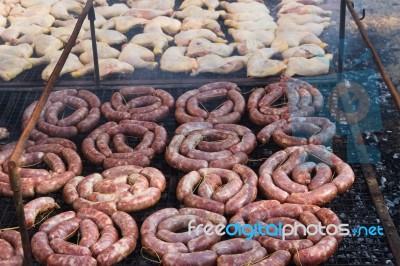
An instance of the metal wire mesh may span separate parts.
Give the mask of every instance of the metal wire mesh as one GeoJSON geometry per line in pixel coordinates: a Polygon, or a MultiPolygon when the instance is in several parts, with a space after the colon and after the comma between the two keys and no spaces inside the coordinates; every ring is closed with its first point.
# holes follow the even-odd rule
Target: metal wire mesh
{"type": "MultiPolygon", "coordinates": [[[[393,256],[386,243],[384,236],[348,236],[342,241],[337,252],[323,265],[393,265],[391,261],[393,256]]],[[[372,200],[359,165],[352,165],[356,175],[356,181],[351,189],[331,202],[328,207],[337,213],[343,223],[347,223],[351,226],[360,225],[366,226],[375,225],[380,225],[372,200]]],[[[0,125],[8,128],[11,134],[8,140],[0,142],[1,145],[16,140],[20,136],[21,118],[23,110],[32,102],[40,96],[39,91],[23,90],[19,91],[0,91],[0,125]]],[[[152,208],[132,214],[140,227],[143,220],[156,210],[168,207],[179,208],[180,204],[176,198],[175,190],[179,179],[184,174],[168,166],[161,154],[152,159],[152,166],[158,168],[165,174],[167,181],[167,188],[162,194],[161,200],[152,208]]],[[[17,226],[15,211],[12,198],[3,198],[0,202],[0,224],[1,228],[17,226]]],[[[250,156],[251,160],[249,166],[257,171],[263,160],[258,160],[267,157],[280,149],[275,144],[269,144],[262,146],[258,146],[250,156]]],[[[156,265],[142,257],[139,243],[134,252],[118,265],[156,265]]],[[[346,142],[340,137],[336,137],[332,144],[332,148],[339,157],[346,160],[346,142]]],[[[161,123],[167,130],[169,138],[173,137],[173,133],[178,124],[171,113],[166,120],[161,123]]],[[[94,91],[102,102],[108,102],[115,88],[104,88],[94,91]]],[[[56,199],[61,208],[56,213],[72,209],[69,205],[64,203],[60,191],[48,195],[56,199]]],[[[101,172],[103,168],[94,166],[84,159],[83,175],[95,172],[101,172]]],[[[241,124],[251,128],[254,132],[258,132],[259,128],[253,125],[246,115],[242,119],[241,124]]],[[[182,88],[166,89],[176,98],[191,87],[182,88]]],[[[330,84],[316,86],[325,94],[335,85],[330,84]]],[[[249,92],[254,86],[242,87],[245,98],[249,97],[249,92]]],[[[73,139],[79,146],[85,135],[80,135],[73,139]]],[[[30,230],[31,236],[38,230],[34,228],[30,230]]]]}

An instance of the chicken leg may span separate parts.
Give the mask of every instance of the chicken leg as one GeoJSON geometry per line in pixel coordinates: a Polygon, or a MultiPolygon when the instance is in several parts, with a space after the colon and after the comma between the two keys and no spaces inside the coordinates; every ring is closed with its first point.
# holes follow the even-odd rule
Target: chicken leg
{"type": "Polygon", "coordinates": [[[176,72],[174,73],[183,72],[189,72],[193,71],[198,68],[197,67],[197,63],[196,59],[188,57],[184,55],[186,53],[187,49],[186,47],[170,47],[165,51],[160,60],[160,67],[163,71],[176,72]]]}
{"type": "Polygon", "coordinates": [[[28,69],[32,68],[32,64],[26,59],[11,55],[1,53],[0,56],[0,78],[5,81],[8,81],[14,78],[22,72],[27,69],[28,69]]]}
{"type": "Polygon", "coordinates": [[[206,18],[192,17],[188,17],[183,20],[181,28],[182,31],[185,31],[193,29],[208,29],[214,32],[217,36],[221,37],[225,37],[224,33],[222,32],[220,24],[216,21],[212,19],[206,18]]]}
{"type": "MultiPolygon", "coordinates": [[[[111,58],[107,58],[109,59],[99,59],[99,66],[100,78],[104,78],[108,75],[115,73],[132,73],[135,69],[130,65],[128,63],[122,62],[117,59],[111,58]]],[[[77,78],[82,76],[86,74],[92,73],[94,70],[94,64],[93,62],[71,73],[72,77],[77,78]]]]}
{"type": "Polygon", "coordinates": [[[191,74],[192,76],[196,75],[200,73],[213,73],[226,74],[235,72],[245,67],[249,57],[243,56],[235,56],[224,58],[214,54],[210,54],[203,57],[197,58],[198,68],[191,74]]]}
{"type": "Polygon", "coordinates": [[[322,57],[314,57],[309,59],[302,57],[292,57],[287,60],[287,68],[285,72],[283,76],[290,77],[294,75],[309,76],[321,75],[329,73],[330,63],[331,58],[332,60],[332,54],[328,54],[322,57]]]}
{"type": "Polygon", "coordinates": [[[152,47],[153,49],[154,54],[161,54],[168,46],[169,41],[172,41],[173,39],[172,37],[167,35],[163,33],[155,32],[151,32],[149,33],[144,33],[136,35],[131,39],[130,43],[132,43],[146,47],[152,47]]]}
{"type": "Polygon", "coordinates": [[[154,53],[152,52],[148,49],[139,45],[133,44],[134,43],[129,43],[124,46],[120,55],[117,59],[121,61],[129,64],[135,68],[143,68],[152,70],[158,66],[158,62],[154,62],[154,53]]]}
{"type": "Polygon", "coordinates": [[[227,41],[223,39],[218,37],[215,33],[207,29],[197,29],[193,30],[183,31],[174,36],[174,40],[177,46],[188,46],[190,42],[194,39],[203,38],[211,41],[217,43],[227,43],[227,41]]]}
{"type": "Polygon", "coordinates": [[[199,39],[195,39],[191,41],[188,47],[186,55],[187,56],[194,58],[195,57],[200,57],[204,56],[208,54],[216,54],[222,57],[227,57],[231,55],[236,45],[234,44],[228,44],[230,45],[219,43],[213,43],[206,39],[200,38],[199,39]]]}
{"type": "Polygon", "coordinates": [[[143,32],[147,33],[150,32],[157,32],[162,33],[164,32],[169,35],[174,35],[180,31],[182,23],[179,20],[172,18],[164,16],[159,16],[159,17],[152,19],[149,23],[148,22],[144,28],[143,32]]]}

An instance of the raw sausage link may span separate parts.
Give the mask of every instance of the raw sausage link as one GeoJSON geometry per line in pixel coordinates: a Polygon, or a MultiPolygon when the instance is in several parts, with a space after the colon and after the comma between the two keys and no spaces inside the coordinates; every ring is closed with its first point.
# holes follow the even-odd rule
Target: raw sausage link
{"type": "Polygon", "coordinates": [[[36,217],[38,214],[43,213],[50,210],[57,209],[59,208],[58,204],[55,202],[53,198],[49,197],[42,197],[33,200],[24,205],[24,211],[26,222],[28,228],[32,227],[35,223],[36,217]]]}

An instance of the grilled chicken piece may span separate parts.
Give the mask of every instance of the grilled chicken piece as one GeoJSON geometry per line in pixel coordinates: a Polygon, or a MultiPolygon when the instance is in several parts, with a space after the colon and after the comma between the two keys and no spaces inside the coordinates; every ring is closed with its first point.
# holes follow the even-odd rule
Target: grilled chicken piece
{"type": "Polygon", "coordinates": [[[326,11],[323,9],[317,6],[313,5],[304,5],[300,3],[296,2],[291,2],[287,4],[281,7],[282,8],[278,11],[277,16],[280,17],[287,13],[306,14],[312,14],[324,16],[331,16],[332,12],[330,11],[326,11]]]}
{"type": "MultiPolygon", "coordinates": [[[[122,62],[117,59],[111,58],[107,58],[109,59],[99,59],[99,66],[100,78],[104,78],[108,75],[115,73],[132,73],[135,69],[130,65],[128,63],[122,62]]],[[[86,65],[80,69],[75,71],[71,73],[72,77],[77,78],[82,76],[86,74],[93,73],[94,69],[94,64],[93,62],[91,63],[86,65]]]]}
{"type": "Polygon", "coordinates": [[[182,4],[180,5],[179,9],[181,10],[189,6],[196,6],[201,7],[205,6],[210,10],[215,10],[219,5],[219,0],[184,0],[182,4]]]}
{"type": "Polygon", "coordinates": [[[0,54],[5,54],[18,57],[27,58],[31,57],[31,56],[33,53],[33,49],[31,45],[27,44],[21,44],[14,46],[4,45],[0,45],[0,54]]]}
{"type": "Polygon", "coordinates": [[[114,17],[108,20],[106,24],[101,28],[104,29],[114,29],[120,33],[124,33],[128,31],[133,28],[142,26],[148,23],[150,21],[149,20],[141,18],[137,18],[128,16],[117,16],[119,17],[114,17]]]}
{"type": "Polygon", "coordinates": [[[160,60],[160,67],[163,71],[176,72],[174,73],[185,72],[191,72],[197,69],[197,63],[196,59],[185,56],[187,49],[186,47],[170,47],[165,51],[160,60]]]}
{"type": "Polygon", "coordinates": [[[221,1],[223,2],[220,2],[220,6],[224,8],[227,12],[232,14],[236,13],[255,12],[259,12],[261,11],[266,13],[269,14],[269,10],[265,5],[264,3],[255,2],[245,3],[230,3],[225,1],[221,1]]]}
{"type": "Polygon", "coordinates": [[[42,35],[25,35],[18,39],[18,43],[24,43],[33,44],[34,49],[37,56],[41,57],[51,52],[56,51],[62,48],[63,47],[63,43],[57,38],[53,36],[41,34],[42,35]]]}
{"type": "Polygon", "coordinates": [[[277,75],[286,69],[286,64],[279,60],[275,60],[269,59],[278,52],[278,49],[272,48],[265,48],[259,50],[251,55],[247,63],[247,77],[264,77],[277,75]]]}
{"type": "Polygon", "coordinates": [[[149,33],[144,33],[136,35],[130,40],[130,43],[132,43],[146,47],[150,47],[154,49],[153,50],[154,54],[160,54],[168,47],[168,43],[174,39],[170,36],[163,33],[157,32],[151,32],[149,33]]]}
{"type": "Polygon", "coordinates": [[[199,17],[188,17],[183,20],[181,28],[182,31],[185,31],[193,29],[208,29],[214,32],[217,36],[221,37],[225,37],[225,36],[221,29],[220,24],[216,21],[212,19],[199,17]]]}
{"type": "Polygon", "coordinates": [[[225,20],[224,24],[229,27],[237,29],[252,31],[261,30],[274,30],[277,28],[277,24],[269,19],[263,19],[265,20],[255,21],[251,21],[237,22],[233,20],[225,20]]]}
{"type": "Polygon", "coordinates": [[[280,17],[277,22],[278,25],[289,23],[289,22],[294,23],[301,25],[309,23],[322,23],[326,22],[330,23],[331,19],[330,17],[322,17],[318,15],[312,14],[304,14],[300,15],[295,13],[289,13],[282,16],[280,17]]]}
{"type": "Polygon", "coordinates": [[[232,20],[238,22],[253,21],[257,21],[269,19],[271,21],[273,21],[275,19],[268,14],[268,13],[261,11],[257,11],[255,12],[247,12],[230,14],[230,13],[223,14],[222,17],[227,20],[232,20]]]}
{"type": "Polygon", "coordinates": [[[181,11],[176,11],[175,13],[175,17],[182,19],[189,17],[204,18],[208,18],[212,19],[217,20],[221,15],[226,13],[225,11],[221,11],[207,10],[200,8],[202,7],[194,6],[189,6],[187,7],[181,11]]]}
{"type": "Polygon", "coordinates": [[[158,66],[158,62],[154,62],[154,53],[148,49],[139,45],[133,44],[134,43],[129,43],[125,45],[124,45],[121,53],[117,59],[121,61],[129,64],[135,68],[144,68],[152,70],[158,66]]]}
{"type": "Polygon", "coordinates": [[[127,3],[131,8],[150,8],[160,10],[173,10],[175,4],[175,0],[128,0],[127,3]]]}
{"type": "Polygon", "coordinates": [[[332,58],[332,54],[328,54],[322,57],[314,57],[309,59],[302,57],[292,57],[287,60],[287,68],[285,72],[283,76],[290,77],[294,75],[309,76],[321,75],[329,73],[330,61],[332,58]]]}
{"type": "Polygon", "coordinates": [[[232,36],[235,42],[240,42],[248,40],[256,40],[262,43],[266,46],[272,45],[271,44],[273,40],[274,40],[275,36],[274,32],[270,31],[263,31],[261,30],[255,31],[239,30],[233,29],[229,29],[228,31],[232,36]]]}
{"type": "Polygon", "coordinates": [[[227,43],[227,41],[223,39],[218,37],[215,33],[207,29],[193,29],[195,30],[182,31],[179,33],[175,35],[174,40],[177,46],[188,46],[190,42],[194,39],[203,38],[211,41],[217,43],[227,43]]]}
{"type": "Polygon", "coordinates": [[[197,58],[198,68],[190,75],[196,75],[200,73],[214,73],[225,74],[232,73],[244,68],[249,58],[245,56],[235,56],[224,58],[214,54],[210,54],[203,57],[197,58]]]}
{"type": "Polygon", "coordinates": [[[148,22],[144,28],[144,32],[156,32],[163,33],[163,32],[169,35],[174,35],[180,31],[182,23],[179,20],[172,18],[164,16],[159,16],[159,17],[152,19],[149,23],[148,22]]]}
{"type": "Polygon", "coordinates": [[[95,7],[95,12],[99,13],[100,14],[105,18],[108,19],[110,18],[119,16],[124,13],[128,11],[129,11],[129,7],[126,4],[120,3],[116,4],[114,4],[110,6],[105,6],[95,7]]]}
{"type": "Polygon", "coordinates": [[[0,53],[0,78],[5,81],[8,81],[14,78],[24,70],[32,68],[32,64],[25,58],[23,58],[7,54],[0,53]]]}
{"type": "Polygon", "coordinates": [[[305,44],[300,46],[291,48],[287,50],[282,52],[282,58],[287,59],[288,59],[292,57],[298,57],[311,58],[317,56],[323,56],[325,55],[325,51],[319,46],[315,44],[305,44]]]}
{"type": "Polygon", "coordinates": [[[143,18],[149,20],[150,20],[159,16],[167,16],[171,15],[173,11],[171,10],[162,10],[137,8],[132,8],[126,12],[121,15],[124,16],[130,16],[139,18],[143,18]]]}
{"type": "MultiPolygon", "coordinates": [[[[107,30],[99,29],[97,30],[96,31],[96,39],[97,41],[107,43],[111,45],[123,43],[127,41],[127,37],[123,34],[117,31],[113,30],[107,30]]],[[[81,40],[91,39],[91,32],[87,30],[82,36],[81,40]]]]}
{"type": "Polygon", "coordinates": [[[81,13],[83,9],[83,5],[73,0],[61,0],[52,6],[51,9],[50,14],[53,16],[57,19],[66,20],[75,18],[73,16],[68,13],[70,12],[74,12],[72,13],[80,14],[81,13]]]}
{"type": "Polygon", "coordinates": [[[235,44],[231,44],[213,43],[206,39],[200,38],[199,39],[195,39],[191,41],[188,47],[186,54],[186,56],[192,57],[192,58],[196,57],[200,57],[204,56],[208,54],[216,54],[222,57],[227,57],[231,55],[236,45],[235,44]]]}
{"type": "Polygon", "coordinates": [[[9,20],[11,25],[17,25],[22,23],[29,24],[34,24],[40,26],[44,28],[50,28],[55,20],[56,19],[52,16],[47,14],[48,15],[39,15],[27,17],[22,16],[14,17],[9,17],[8,20],[9,20]]]}

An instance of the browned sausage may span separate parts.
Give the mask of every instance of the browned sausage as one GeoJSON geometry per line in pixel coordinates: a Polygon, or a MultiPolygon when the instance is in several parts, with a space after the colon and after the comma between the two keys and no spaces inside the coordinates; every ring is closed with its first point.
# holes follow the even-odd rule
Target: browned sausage
{"type": "Polygon", "coordinates": [[[99,121],[101,116],[100,109],[98,108],[94,108],[90,110],[87,116],[76,125],[79,132],[85,133],[89,131],[94,128],[99,121]]]}
{"type": "Polygon", "coordinates": [[[78,245],[83,246],[89,248],[99,239],[100,234],[96,224],[93,221],[89,219],[84,219],[80,221],[79,229],[81,234],[81,238],[78,245]]]}
{"type": "Polygon", "coordinates": [[[47,258],[46,263],[47,266],[61,266],[80,265],[91,266],[95,266],[97,265],[97,261],[93,258],[90,256],[84,256],[70,255],[56,254],[52,254],[47,258]]]}
{"type": "Polygon", "coordinates": [[[315,169],[316,173],[314,177],[312,179],[308,186],[309,190],[313,190],[318,188],[322,186],[332,180],[332,171],[330,167],[324,163],[320,163],[316,165],[315,169]]]}
{"type": "Polygon", "coordinates": [[[163,265],[169,266],[180,265],[193,265],[194,261],[197,264],[206,266],[210,266],[214,265],[217,259],[217,255],[215,252],[208,250],[204,251],[201,251],[189,253],[172,253],[174,252],[168,253],[162,257],[162,261],[163,265]]]}
{"type": "Polygon", "coordinates": [[[68,220],[76,217],[76,213],[73,211],[67,211],[54,216],[50,218],[40,225],[39,231],[43,232],[47,233],[46,234],[50,232],[52,228],[53,228],[60,223],[66,220],[68,220]]]}
{"type": "Polygon", "coordinates": [[[328,183],[312,191],[307,192],[303,193],[294,193],[288,196],[287,198],[287,202],[295,203],[300,204],[305,204],[316,205],[320,206],[323,205],[332,200],[336,197],[338,191],[335,185],[331,183],[328,183]]]}
{"type": "MultiPolygon", "coordinates": [[[[72,149],[76,151],[77,149],[75,144],[71,141],[67,139],[63,138],[46,138],[44,139],[43,139],[36,141],[36,145],[43,144],[58,144],[64,146],[64,147],[72,149]]],[[[31,145],[29,146],[34,146],[32,145],[31,145]]],[[[26,148],[28,148],[27,146],[26,148]]]]}
{"type": "Polygon", "coordinates": [[[123,237],[120,239],[105,250],[102,252],[97,256],[97,260],[100,265],[107,265],[107,266],[116,264],[117,263],[125,258],[131,253],[132,253],[136,246],[137,241],[135,238],[129,237],[123,237]]]}
{"type": "Polygon", "coordinates": [[[64,148],[61,153],[62,156],[66,161],[68,165],[68,171],[70,171],[74,173],[75,175],[79,175],[82,171],[82,162],[80,156],[73,150],[68,148],[64,148]]]}
{"type": "Polygon", "coordinates": [[[106,214],[94,209],[88,208],[83,208],[78,211],[77,216],[78,217],[82,219],[86,219],[84,218],[90,219],[94,222],[95,222],[98,227],[102,230],[105,226],[112,225],[113,225],[111,218],[106,215],[106,214]]]}
{"type": "Polygon", "coordinates": [[[131,115],[127,112],[120,111],[116,111],[112,108],[110,103],[108,102],[101,104],[101,112],[103,115],[107,120],[116,121],[118,122],[122,120],[129,119],[131,118],[131,115]]]}
{"type": "Polygon", "coordinates": [[[113,93],[110,101],[112,108],[116,110],[117,111],[126,112],[128,109],[127,105],[126,107],[126,102],[124,98],[121,93],[117,92],[113,93]]]}
{"type": "Polygon", "coordinates": [[[75,173],[69,171],[59,174],[57,174],[53,177],[51,179],[45,180],[39,183],[35,188],[35,192],[39,194],[46,194],[57,190],[64,186],[69,180],[75,176],[75,173]]]}
{"type": "Polygon", "coordinates": [[[59,113],[63,112],[65,108],[65,106],[63,103],[59,102],[57,102],[50,104],[50,106],[46,109],[45,110],[45,119],[48,123],[56,125],[57,124],[59,120],[58,117],[59,113]]]}
{"type": "Polygon", "coordinates": [[[213,161],[209,163],[209,167],[217,168],[230,169],[236,164],[246,164],[248,161],[248,157],[246,153],[242,152],[237,152],[231,156],[217,160],[213,161]]]}
{"type": "Polygon", "coordinates": [[[1,239],[3,239],[12,245],[16,255],[19,256],[24,256],[24,253],[22,245],[21,234],[18,232],[14,230],[6,230],[1,232],[1,239]]]}
{"type": "Polygon", "coordinates": [[[155,91],[156,90],[152,87],[144,86],[131,86],[129,87],[125,87],[119,90],[119,91],[125,99],[129,100],[129,99],[144,95],[149,95],[154,93],[155,91]]]}
{"type": "Polygon", "coordinates": [[[38,232],[36,233],[35,233],[31,240],[32,254],[36,260],[40,263],[45,263],[47,258],[48,257],[53,254],[54,254],[54,252],[51,247],[50,247],[48,238],[46,233],[44,232],[38,232]]]}
{"type": "Polygon", "coordinates": [[[74,126],[85,118],[86,118],[89,112],[89,111],[86,107],[82,107],[78,109],[74,112],[74,113],[58,121],[57,125],[63,127],[74,126]]]}
{"type": "Polygon", "coordinates": [[[293,260],[296,265],[301,265],[306,266],[317,265],[325,261],[330,257],[331,257],[336,250],[338,245],[336,238],[332,236],[324,236],[323,239],[313,246],[299,251],[294,254],[293,260]]]}
{"type": "Polygon", "coordinates": [[[49,240],[55,239],[57,238],[64,239],[66,240],[70,238],[76,233],[79,228],[79,224],[81,220],[82,219],[78,218],[74,217],[63,221],[56,225],[49,231],[48,236],[49,240]]]}
{"type": "Polygon", "coordinates": [[[118,240],[118,233],[114,226],[112,225],[106,225],[103,229],[102,227],[101,235],[100,239],[94,244],[92,245],[90,249],[93,254],[93,255],[97,256],[98,255],[109,247],[113,244],[118,240]]]}
{"type": "Polygon", "coordinates": [[[50,246],[53,250],[55,253],[60,254],[77,255],[82,256],[91,256],[91,252],[90,251],[87,247],[78,245],[76,244],[70,243],[62,239],[58,238],[55,238],[50,241],[50,246]]]}
{"type": "Polygon", "coordinates": [[[44,161],[49,167],[52,171],[59,174],[66,171],[66,168],[64,163],[61,158],[57,155],[53,153],[46,153],[43,159],[44,161]]]}
{"type": "Polygon", "coordinates": [[[311,173],[316,166],[317,165],[313,162],[306,162],[296,166],[293,170],[292,175],[293,180],[298,183],[304,185],[306,185],[310,183],[311,181],[311,173]]]}
{"type": "Polygon", "coordinates": [[[84,100],[89,104],[90,108],[100,108],[101,103],[98,97],[93,93],[87,90],[79,90],[77,94],[78,97],[83,99],[84,100]]]}
{"type": "Polygon", "coordinates": [[[76,127],[72,126],[66,127],[62,127],[51,124],[48,123],[44,121],[40,121],[37,125],[38,129],[46,134],[56,137],[67,138],[71,138],[77,135],[78,131],[76,127]]]}

